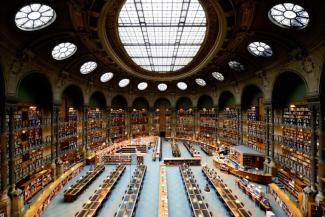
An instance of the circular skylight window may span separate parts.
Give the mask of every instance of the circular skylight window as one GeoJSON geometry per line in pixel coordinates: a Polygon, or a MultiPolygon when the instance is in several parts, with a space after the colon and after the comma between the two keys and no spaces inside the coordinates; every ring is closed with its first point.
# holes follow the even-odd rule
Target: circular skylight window
{"type": "Polygon", "coordinates": [[[207,24],[204,10],[198,0],[185,1],[181,0],[165,1],[167,0],[144,0],[138,1],[130,0],[126,0],[120,12],[118,20],[118,32],[123,46],[133,62],[142,68],[154,72],[170,72],[179,70],[191,62],[198,52],[205,37],[207,24]]]}
{"type": "Polygon", "coordinates": [[[243,65],[240,63],[236,61],[229,61],[228,64],[230,68],[236,71],[244,71],[244,65],[243,65]]]}
{"type": "Polygon", "coordinates": [[[224,76],[219,72],[212,72],[212,76],[216,79],[220,81],[223,81],[224,80],[224,76]]]}
{"type": "Polygon", "coordinates": [[[54,10],[50,7],[46,5],[36,3],[34,4],[27,5],[23,7],[16,13],[15,18],[15,23],[18,28],[25,31],[32,31],[41,29],[46,27],[53,23],[56,18],[56,14],[54,10]]]}
{"type": "Polygon", "coordinates": [[[148,83],[146,82],[140,82],[138,85],[138,89],[140,90],[144,90],[148,87],[148,83]]]}
{"type": "Polygon", "coordinates": [[[159,91],[166,91],[167,89],[167,84],[163,83],[160,83],[157,87],[159,91]]]}
{"type": "Polygon", "coordinates": [[[177,86],[180,90],[186,90],[187,88],[187,84],[184,82],[179,82],[178,81],[177,86]]]}
{"type": "Polygon", "coordinates": [[[263,42],[253,42],[249,44],[247,48],[250,53],[255,56],[267,57],[271,57],[273,53],[273,52],[270,46],[263,42]]]}
{"type": "Polygon", "coordinates": [[[124,88],[122,87],[126,87],[130,82],[130,79],[125,78],[125,79],[120,80],[119,83],[119,87],[124,88]]]}
{"type": "Polygon", "coordinates": [[[87,74],[93,71],[97,68],[97,63],[92,61],[91,61],[84,63],[80,68],[81,75],[82,74],[87,74]]]}
{"type": "Polygon", "coordinates": [[[57,60],[62,60],[66,59],[70,57],[76,52],[77,48],[75,44],[68,42],[63,42],[65,43],[61,43],[55,46],[52,51],[52,57],[57,60]]]}
{"type": "Polygon", "coordinates": [[[304,28],[308,25],[309,21],[309,15],[307,11],[302,7],[296,4],[290,3],[281,3],[283,4],[278,4],[272,7],[269,12],[269,17],[272,22],[277,25],[281,27],[286,28],[300,29],[304,28]]]}
{"type": "Polygon", "coordinates": [[[198,78],[194,80],[196,81],[195,82],[200,86],[205,86],[206,84],[205,80],[201,79],[202,78],[198,78]]]}
{"type": "Polygon", "coordinates": [[[114,75],[112,72],[107,72],[103,74],[102,74],[100,78],[100,81],[104,83],[112,79],[114,75]]]}

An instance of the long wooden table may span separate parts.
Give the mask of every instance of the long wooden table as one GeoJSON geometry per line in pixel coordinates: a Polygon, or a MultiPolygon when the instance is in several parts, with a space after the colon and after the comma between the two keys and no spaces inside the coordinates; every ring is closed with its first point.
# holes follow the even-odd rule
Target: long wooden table
{"type": "Polygon", "coordinates": [[[122,202],[117,213],[116,212],[114,216],[119,217],[131,217],[135,214],[134,213],[140,192],[141,191],[143,182],[147,167],[144,165],[139,165],[133,175],[133,177],[122,200],[122,202]]]}
{"type": "Polygon", "coordinates": [[[185,164],[190,165],[196,166],[200,166],[201,164],[201,158],[194,158],[190,157],[190,158],[179,157],[176,157],[172,158],[164,158],[164,164],[168,166],[177,165],[177,166],[185,164]]]}
{"type": "Polygon", "coordinates": [[[200,157],[200,152],[196,150],[190,142],[186,141],[184,142],[183,143],[186,148],[190,153],[192,157],[200,157]]]}
{"type": "Polygon", "coordinates": [[[97,165],[94,169],[89,170],[85,176],[78,180],[77,181],[73,186],[69,187],[69,189],[68,190],[64,192],[64,201],[69,202],[71,202],[77,199],[77,198],[98,176],[105,170],[105,166],[101,165],[97,165]]]}
{"type": "Polygon", "coordinates": [[[102,206],[104,202],[108,197],[109,194],[111,193],[119,179],[125,170],[125,165],[118,165],[106,178],[103,182],[99,187],[89,199],[82,207],[83,207],[81,211],[77,212],[74,217],[91,217],[96,215],[96,214],[102,206]]]}
{"type": "Polygon", "coordinates": [[[166,170],[166,166],[163,164],[161,165],[160,166],[160,177],[159,188],[158,207],[158,217],[168,217],[168,195],[166,170]]]}
{"type": "Polygon", "coordinates": [[[217,174],[215,170],[207,167],[208,166],[204,166],[203,168],[202,166],[202,171],[209,181],[213,186],[216,191],[223,200],[224,203],[233,216],[238,217],[248,217],[252,216],[251,212],[245,209],[243,203],[239,201],[237,196],[232,193],[231,189],[229,189],[227,185],[223,183],[223,180],[217,174]]]}
{"type": "Polygon", "coordinates": [[[192,209],[192,210],[194,217],[211,217],[212,215],[208,208],[208,206],[205,201],[203,196],[201,195],[201,191],[190,169],[187,165],[183,165],[181,166],[180,167],[180,171],[182,176],[183,182],[185,185],[186,191],[188,195],[192,209]]]}
{"type": "Polygon", "coordinates": [[[51,184],[47,187],[44,191],[30,207],[26,212],[25,211],[24,217],[38,217],[42,215],[42,214],[48,206],[50,202],[59,191],[64,185],[69,180],[76,174],[80,171],[83,165],[83,163],[79,163],[72,167],[68,170],[51,184]]]}

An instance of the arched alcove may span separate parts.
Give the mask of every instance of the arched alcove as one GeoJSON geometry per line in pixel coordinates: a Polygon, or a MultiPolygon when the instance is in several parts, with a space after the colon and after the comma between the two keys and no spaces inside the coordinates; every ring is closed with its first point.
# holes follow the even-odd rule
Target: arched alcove
{"type": "Polygon", "coordinates": [[[245,86],[242,92],[241,99],[241,106],[243,110],[246,110],[254,106],[254,107],[258,106],[262,103],[263,103],[263,93],[260,88],[255,85],[251,84],[252,85],[245,86]],[[262,102],[261,101],[262,99],[262,102]]]}
{"type": "Polygon", "coordinates": [[[72,107],[76,109],[82,108],[84,100],[83,95],[81,88],[75,85],[71,85],[67,87],[66,87],[62,95],[62,103],[63,103],[65,107],[72,107]]]}
{"type": "Polygon", "coordinates": [[[204,108],[208,109],[213,107],[213,99],[208,95],[202,95],[198,100],[198,101],[197,105],[198,109],[202,109],[204,108]]]}
{"type": "Polygon", "coordinates": [[[106,108],[106,102],[105,95],[101,92],[97,91],[93,93],[90,98],[89,102],[89,106],[93,108],[97,108],[104,109],[106,108]]]}
{"type": "Polygon", "coordinates": [[[53,103],[53,95],[51,85],[49,81],[45,75],[37,72],[26,75],[20,82],[18,88],[18,95],[19,101],[22,106],[36,106],[40,108],[40,109],[44,109],[48,111],[50,111],[53,103]]]}
{"type": "Polygon", "coordinates": [[[219,98],[219,110],[222,110],[226,108],[227,107],[234,107],[235,105],[236,104],[234,94],[229,91],[226,91],[222,92],[219,98]]]}
{"type": "Polygon", "coordinates": [[[149,108],[149,104],[148,100],[143,97],[139,97],[134,100],[132,105],[133,109],[144,109],[148,110],[149,108]]]}
{"type": "Polygon", "coordinates": [[[307,87],[305,81],[297,74],[293,72],[285,72],[283,73],[282,73],[277,77],[273,87],[272,94],[272,104],[273,104],[275,108],[281,108],[290,104],[291,103],[299,102],[303,101],[306,95],[307,89],[307,87]]]}
{"type": "Polygon", "coordinates": [[[129,106],[128,105],[127,101],[125,97],[121,95],[118,95],[116,96],[112,99],[111,106],[113,109],[125,109],[129,106]]]}
{"type": "Polygon", "coordinates": [[[178,99],[176,103],[176,109],[182,109],[186,110],[193,107],[192,105],[192,101],[187,97],[182,97],[178,99]]]}
{"type": "Polygon", "coordinates": [[[161,97],[163,98],[159,98],[155,101],[154,106],[155,109],[164,107],[165,108],[170,108],[171,106],[171,104],[169,100],[165,98],[161,97]]]}

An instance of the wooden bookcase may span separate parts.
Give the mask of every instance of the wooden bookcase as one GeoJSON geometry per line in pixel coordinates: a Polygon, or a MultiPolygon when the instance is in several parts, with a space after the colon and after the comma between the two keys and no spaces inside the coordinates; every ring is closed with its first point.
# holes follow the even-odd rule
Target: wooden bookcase
{"type": "Polygon", "coordinates": [[[187,110],[181,109],[177,110],[177,115],[176,120],[177,118],[176,127],[176,137],[178,138],[182,138],[192,140],[195,128],[194,123],[194,113],[192,109],[191,108],[187,110]]]}
{"type": "Polygon", "coordinates": [[[123,109],[111,109],[108,115],[109,123],[109,138],[110,138],[112,143],[119,142],[124,140],[127,139],[127,127],[126,122],[127,114],[125,110],[123,109]]]}
{"type": "Polygon", "coordinates": [[[102,148],[106,146],[106,135],[107,137],[106,130],[106,122],[107,122],[104,117],[105,117],[105,112],[97,108],[93,109],[89,109],[87,116],[87,137],[88,144],[91,150],[94,151],[102,148]]]}
{"type": "Polygon", "coordinates": [[[218,126],[218,135],[220,143],[220,145],[227,146],[232,146],[237,144],[237,139],[239,135],[239,131],[238,133],[239,128],[238,117],[238,113],[236,109],[234,108],[227,108],[225,109],[219,113],[218,126]]]}
{"type": "Polygon", "coordinates": [[[217,116],[216,112],[214,108],[210,109],[208,109],[202,108],[204,109],[198,111],[199,115],[199,122],[198,120],[199,128],[199,132],[198,137],[197,139],[202,142],[209,144],[215,144],[216,140],[217,128],[217,116]]]}
{"type": "Polygon", "coordinates": [[[149,135],[148,122],[148,111],[145,109],[133,109],[131,113],[130,123],[131,125],[131,135],[134,137],[147,136],[149,135]]]}

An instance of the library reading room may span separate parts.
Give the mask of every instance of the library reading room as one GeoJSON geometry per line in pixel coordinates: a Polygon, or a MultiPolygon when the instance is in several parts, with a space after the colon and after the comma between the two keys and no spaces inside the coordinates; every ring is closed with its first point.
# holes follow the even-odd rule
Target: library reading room
{"type": "Polygon", "coordinates": [[[55,0],[1,0],[0,17],[0,217],[244,217],[325,217],[325,0],[319,0],[55,0]]]}

